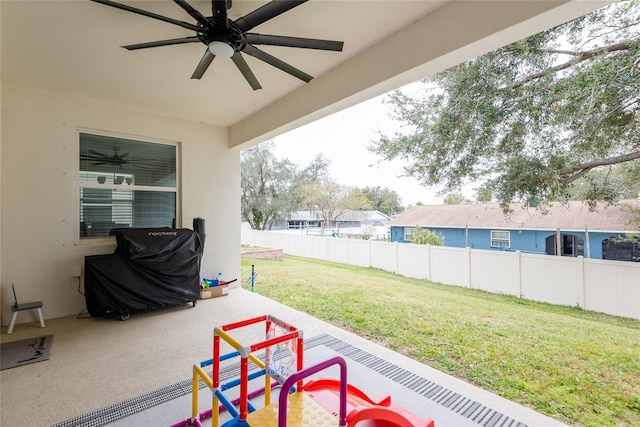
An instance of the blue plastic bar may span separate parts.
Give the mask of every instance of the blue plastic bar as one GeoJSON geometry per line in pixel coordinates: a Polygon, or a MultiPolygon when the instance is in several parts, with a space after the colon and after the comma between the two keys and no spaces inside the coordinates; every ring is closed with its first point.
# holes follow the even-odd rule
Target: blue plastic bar
{"type": "Polygon", "coordinates": [[[223,405],[227,410],[231,416],[235,418],[239,416],[239,413],[235,407],[223,394],[220,390],[215,390],[215,394],[223,405]]]}

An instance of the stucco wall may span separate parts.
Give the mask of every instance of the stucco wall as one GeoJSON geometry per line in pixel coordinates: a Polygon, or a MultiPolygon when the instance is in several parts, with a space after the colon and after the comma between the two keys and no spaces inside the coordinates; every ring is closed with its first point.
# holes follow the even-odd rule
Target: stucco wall
{"type": "MultiPolygon", "coordinates": [[[[240,215],[240,166],[239,151],[230,149],[226,129],[134,110],[118,105],[97,102],[11,85],[4,83],[2,87],[1,232],[1,248],[2,324],[8,323],[12,301],[11,284],[15,284],[21,300],[43,300],[45,319],[80,313],[85,305],[84,297],[78,293],[78,280],[72,277],[72,266],[84,263],[85,255],[112,253],[116,243],[110,238],[100,242],[80,242],[78,235],[78,130],[116,133],[122,136],[178,143],[181,161],[179,167],[181,172],[180,189],[181,222],[178,226],[191,228],[193,217],[204,217],[207,236],[201,275],[212,278],[219,270],[228,278],[240,277],[240,230],[237,226],[240,215]]],[[[18,323],[32,320],[27,313],[18,316],[18,323]]]]}

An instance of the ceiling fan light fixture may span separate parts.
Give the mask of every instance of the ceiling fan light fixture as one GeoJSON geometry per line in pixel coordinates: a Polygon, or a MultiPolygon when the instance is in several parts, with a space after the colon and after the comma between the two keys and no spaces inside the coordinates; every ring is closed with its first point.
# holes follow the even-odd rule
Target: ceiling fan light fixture
{"type": "Polygon", "coordinates": [[[208,44],[209,51],[213,54],[217,56],[223,57],[230,58],[234,55],[235,51],[233,47],[226,43],[221,41],[213,41],[208,44]]]}

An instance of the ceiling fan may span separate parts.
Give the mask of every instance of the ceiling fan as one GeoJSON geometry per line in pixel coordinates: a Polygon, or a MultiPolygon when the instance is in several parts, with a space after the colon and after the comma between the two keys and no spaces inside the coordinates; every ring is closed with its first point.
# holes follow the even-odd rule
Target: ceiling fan
{"type": "Polygon", "coordinates": [[[184,0],[172,0],[197,22],[192,24],[109,0],[90,0],[95,2],[169,23],[194,31],[196,35],[187,37],[127,45],[122,47],[133,50],[188,43],[203,43],[208,47],[190,78],[200,80],[216,56],[230,57],[236,66],[253,89],[257,90],[263,88],[241,54],[242,52],[265,62],[307,83],[314,78],[306,73],[256,47],[256,45],[264,45],[292,47],[332,51],[342,51],[343,42],[337,41],[262,34],[249,32],[255,27],[307,1],[308,0],[274,0],[236,20],[229,20],[226,9],[231,8],[232,0],[212,0],[212,16],[206,17],[184,0]]]}
{"type": "Polygon", "coordinates": [[[114,154],[106,154],[93,150],[88,150],[86,154],[81,152],[79,159],[89,161],[93,166],[102,165],[106,165],[117,166],[121,168],[126,164],[130,162],[124,158],[128,156],[128,153],[124,153],[120,155],[118,152],[120,150],[116,147],[114,147],[114,154]]]}

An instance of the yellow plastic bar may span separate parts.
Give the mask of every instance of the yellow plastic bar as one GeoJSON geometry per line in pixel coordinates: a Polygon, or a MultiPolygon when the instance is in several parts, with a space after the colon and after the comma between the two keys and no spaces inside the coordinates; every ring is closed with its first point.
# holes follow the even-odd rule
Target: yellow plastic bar
{"type": "MultiPolygon", "coordinates": [[[[213,390],[213,381],[199,365],[194,364],[193,369],[192,396],[192,420],[195,420],[199,418],[198,403],[199,400],[198,395],[199,383],[198,379],[201,378],[210,389],[213,390]]],[[[218,399],[213,392],[212,407],[212,426],[218,426],[218,399]]]]}
{"type": "Polygon", "coordinates": [[[263,362],[251,353],[249,353],[248,358],[261,369],[265,369],[265,365],[264,362],[263,362]]]}
{"type": "Polygon", "coordinates": [[[198,409],[198,401],[199,403],[198,393],[199,387],[198,374],[195,368],[196,365],[194,365],[192,380],[192,422],[196,420],[199,416],[198,409]]]}
{"type": "Polygon", "coordinates": [[[212,392],[212,427],[218,427],[219,425],[219,400],[216,394],[212,392]]]}
{"type": "Polygon", "coordinates": [[[194,365],[194,372],[196,372],[200,378],[204,381],[207,386],[211,389],[213,388],[213,381],[199,365],[194,365]]]}
{"type": "MultiPolygon", "coordinates": [[[[243,346],[224,331],[219,328],[215,328],[215,333],[223,339],[236,350],[239,351],[243,346]]],[[[263,362],[251,353],[249,353],[248,358],[261,369],[266,368],[263,362]]]]}
{"type": "Polygon", "coordinates": [[[271,378],[269,374],[265,374],[265,392],[264,394],[265,398],[264,402],[264,406],[266,406],[270,405],[271,395],[271,378]]]}
{"type": "Polygon", "coordinates": [[[214,331],[215,335],[219,336],[223,339],[235,349],[238,350],[243,346],[233,338],[226,332],[224,331],[220,328],[216,327],[214,331]]]}

